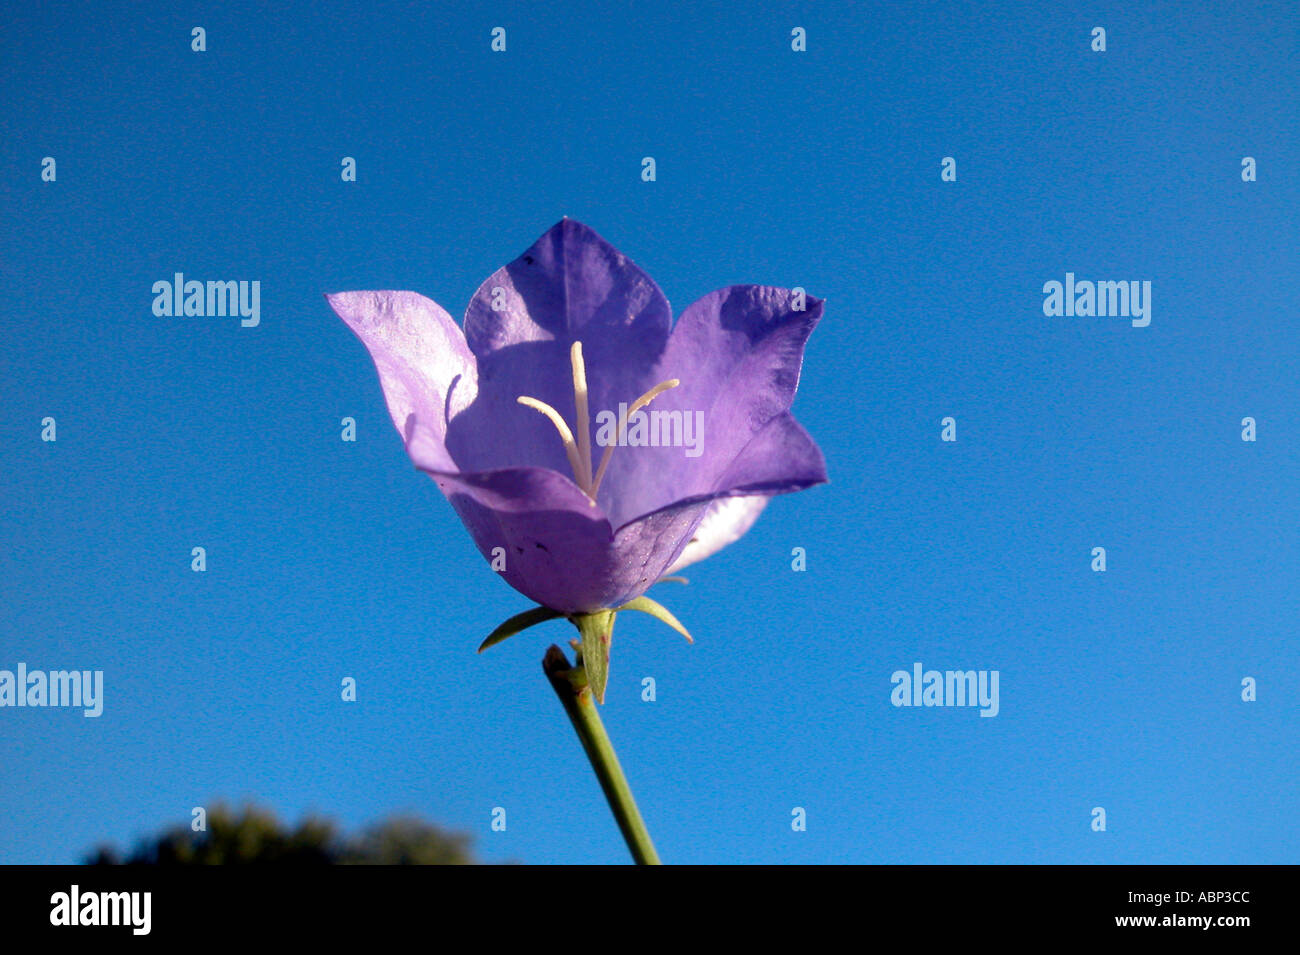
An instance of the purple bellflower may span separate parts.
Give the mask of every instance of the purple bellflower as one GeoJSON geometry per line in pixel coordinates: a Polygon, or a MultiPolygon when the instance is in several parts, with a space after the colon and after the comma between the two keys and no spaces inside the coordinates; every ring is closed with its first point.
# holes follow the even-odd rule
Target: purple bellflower
{"type": "Polygon", "coordinates": [[[511,263],[487,278],[470,301],[462,328],[434,301],[410,291],[355,291],[327,295],[328,303],[365,344],[377,368],[390,415],[415,466],[432,477],[459,515],[480,550],[511,586],[540,605],[500,626],[484,647],[542,620],[563,616],[578,624],[593,688],[602,700],[614,611],[644,609],[685,633],[673,616],[643,594],[662,577],[711,554],[745,534],[772,495],[800,490],[827,481],[822,452],[790,413],[808,336],[822,314],[822,301],[791,290],[752,285],[721,288],[687,307],[674,327],[668,301],[648,276],[588,227],[566,217],[511,263]]]}

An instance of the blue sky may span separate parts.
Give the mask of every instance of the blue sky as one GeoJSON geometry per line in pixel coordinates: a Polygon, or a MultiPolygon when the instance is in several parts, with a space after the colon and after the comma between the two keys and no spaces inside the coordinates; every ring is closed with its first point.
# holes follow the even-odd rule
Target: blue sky
{"type": "Polygon", "coordinates": [[[1291,4],[1034,4],[289,4],[31,5],[9,9],[1,35],[0,269],[5,301],[0,423],[0,667],[103,669],[105,714],[0,708],[0,862],[72,862],[102,840],[122,845],[221,800],[255,799],[291,819],[319,810],[352,827],[402,809],[472,833],[487,860],[624,862],[628,855],[539,665],[545,647],[572,634],[554,622],[476,657],[482,636],[529,603],[493,575],[435,486],[408,463],[365,350],[321,299],[327,290],[397,288],[423,292],[459,318],[477,285],[565,214],[590,224],[658,281],[675,309],[729,283],[801,285],[828,303],[808,350],[795,412],[826,453],[832,484],[777,500],[744,539],[655,593],[695,632],[694,647],[644,615],[619,618],[605,720],[664,860],[675,862],[1294,862],[1300,849],[1297,483],[1297,25],[1291,4]],[[260,280],[262,322],[153,316],[151,286],[179,270],[194,278],[260,280]],[[1152,281],[1152,321],[1044,316],[1042,286],[1066,275],[1152,281]],[[891,706],[891,673],[925,667],[1000,671],[1000,712],[891,706]],[[493,26],[507,28],[506,53],[488,50],[493,26]],[[340,181],[341,157],[357,158],[358,181],[340,181]],[[358,442],[340,441],[341,417],[357,419],[358,442]],[[343,676],[358,680],[358,702],[339,700],[343,676]],[[207,547],[208,571],[189,570],[194,545],[207,547]],[[207,52],[190,51],[191,27],[207,29],[207,52]],[[957,159],[957,182],[940,181],[941,157],[957,159]],[[656,157],[657,182],[640,181],[642,156],[656,157]],[[1258,181],[1242,182],[1241,157],[1256,157],[1258,181]],[[952,415],[959,440],[940,441],[940,418],[952,415]],[[1090,570],[1092,547],[1107,548],[1107,572],[1090,570]],[[1089,49],[1093,26],[1107,29],[1106,53],[1089,49]],[[1241,441],[1242,417],[1258,420],[1258,441],[1241,441]],[[1258,680],[1257,702],[1239,699],[1244,676],[1258,680]],[[807,29],[807,52],[790,50],[792,27],[807,29]],[[807,549],[807,572],[791,571],[791,548],[807,549]],[[1107,832],[1090,831],[1094,806],[1107,809],[1107,832]],[[488,829],[495,806],[507,808],[506,832],[488,829]],[[43,156],[57,159],[57,181],[41,182],[43,156]],[[57,419],[57,442],[39,439],[44,417],[57,419]],[[644,676],[657,680],[656,702],[639,698],[644,676]]]}

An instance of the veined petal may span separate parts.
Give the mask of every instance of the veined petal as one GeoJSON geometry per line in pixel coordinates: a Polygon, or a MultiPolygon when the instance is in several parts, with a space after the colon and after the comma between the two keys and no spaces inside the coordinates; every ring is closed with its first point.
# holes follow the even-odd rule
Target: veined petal
{"type": "Polygon", "coordinates": [[[824,458],[819,448],[811,437],[789,412],[782,412],[767,422],[733,460],[718,482],[718,489],[729,494],[761,494],[770,495],[800,490],[828,481],[824,458]]]}
{"type": "Polygon", "coordinates": [[[422,295],[407,291],[353,291],[326,295],[328,303],[365,345],[378,372],[391,419],[404,440],[408,440],[410,419],[414,415],[420,419],[440,450],[442,467],[452,466],[445,447],[449,421],[472,402],[477,392],[476,364],[459,327],[439,305],[422,295]]]}
{"type": "MultiPolygon", "coordinates": [[[[827,481],[824,458],[813,440],[789,412],[783,412],[768,422],[733,461],[713,491],[681,499],[668,507],[672,510],[708,505],[679,552],[663,573],[670,573],[713,553],[742,536],[754,524],[768,497],[805,489],[827,481]]],[[[619,533],[659,513],[653,512],[621,527],[619,533]]]]}
{"type": "Polygon", "coordinates": [[[661,291],[645,273],[584,224],[564,218],[518,258],[489,277],[476,292],[465,314],[465,337],[479,364],[480,395],[449,439],[454,455],[465,470],[482,470],[528,463],[568,470],[553,431],[542,426],[534,414],[515,405],[517,396],[527,395],[550,405],[572,424],[576,417],[569,353],[573,341],[581,341],[588,374],[589,401],[593,417],[602,411],[616,412],[619,401],[631,401],[657,381],[649,380],[668,340],[672,312],[661,291]],[[493,433],[491,442],[480,439],[484,430],[493,433]]]}
{"type": "Polygon", "coordinates": [[[790,290],[761,286],[731,286],[711,293],[688,307],[679,319],[653,377],[679,379],[680,386],[658,397],[652,409],[666,419],[679,414],[685,424],[696,423],[696,446],[689,455],[679,446],[620,448],[614,455],[600,497],[616,524],[675,500],[711,492],[740,452],[772,419],[790,408],[798,383],[806,340],[822,315],[823,301],[809,295],[800,311],[790,290]]]}
{"type": "Polygon", "coordinates": [[[471,349],[481,359],[498,350],[523,342],[582,339],[591,364],[598,364],[597,341],[617,342],[618,357],[653,361],[664,348],[671,324],[671,312],[661,290],[643,271],[589,227],[567,217],[551,228],[518,258],[489,277],[474,295],[466,312],[465,335],[471,349]]]}

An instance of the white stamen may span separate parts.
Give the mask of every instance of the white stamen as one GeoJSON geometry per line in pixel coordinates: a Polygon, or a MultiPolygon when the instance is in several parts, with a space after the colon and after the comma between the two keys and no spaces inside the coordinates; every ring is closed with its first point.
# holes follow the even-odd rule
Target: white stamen
{"type": "MultiPolygon", "coordinates": [[[[581,341],[574,341],[570,354],[572,367],[575,397],[578,455],[585,471],[577,476],[580,487],[592,488],[592,457],[587,383],[581,341]]],[[[590,489],[589,494],[594,500],[595,491],[590,489]]]]}
{"type": "Polygon", "coordinates": [[[605,449],[598,469],[593,477],[588,391],[581,341],[574,341],[570,351],[578,432],[576,442],[572,431],[559,413],[549,404],[528,396],[517,396],[517,402],[544,414],[556,428],[562,441],[575,481],[595,506],[597,493],[615,446],[622,441],[627,425],[627,417],[649,404],[659,394],[681,384],[677,378],[659,383],[636,400],[620,423],[616,441],[605,449]]]}
{"type": "Polygon", "coordinates": [[[628,410],[627,415],[619,424],[618,433],[615,442],[604,449],[603,455],[589,495],[595,498],[615,447],[621,443],[631,414],[646,406],[656,397],[663,392],[676,387],[681,383],[678,379],[671,379],[658,384],[637,399],[628,410]]]}
{"type": "Polygon", "coordinates": [[[580,485],[582,469],[579,457],[579,452],[569,428],[558,412],[548,404],[527,396],[518,396],[517,402],[540,412],[549,418],[558,431],[571,467],[580,485]]]}

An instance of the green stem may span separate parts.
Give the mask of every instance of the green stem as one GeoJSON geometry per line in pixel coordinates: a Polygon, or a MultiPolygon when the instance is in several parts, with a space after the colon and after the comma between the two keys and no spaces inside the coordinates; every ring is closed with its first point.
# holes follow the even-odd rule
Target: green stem
{"type": "Polygon", "coordinates": [[[659,859],[598,713],[591,689],[587,686],[585,673],[581,667],[572,668],[559,646],[551,645],[543,661],[543,668],[573,725],[595,772],[631,854],[638,864],[659,865],[659,859]]]}

